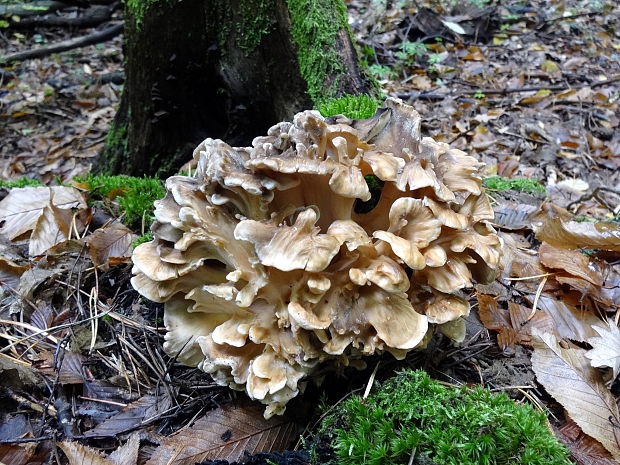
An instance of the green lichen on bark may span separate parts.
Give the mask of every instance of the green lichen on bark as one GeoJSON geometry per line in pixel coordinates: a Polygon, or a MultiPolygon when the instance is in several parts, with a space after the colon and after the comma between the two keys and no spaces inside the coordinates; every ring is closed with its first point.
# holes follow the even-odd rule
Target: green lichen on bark
{"type": "Polygon", "coordinates": [[[316,106],[320,105],[326,100],[337,97],[339,87],[342,77],[347,71],[335,46],[338,32],[344,29],[350,34],[347,17],[346,8],[342,0],[288,0],[288,9],[290,14],[292,26],[292,36],[297,48],[301,74],[307,83],[308,93],[316,106]]]}

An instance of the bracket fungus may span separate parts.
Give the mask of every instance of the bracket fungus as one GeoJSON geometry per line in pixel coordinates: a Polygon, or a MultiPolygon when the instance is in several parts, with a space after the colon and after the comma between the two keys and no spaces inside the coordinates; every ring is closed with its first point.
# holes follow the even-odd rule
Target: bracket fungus
{"type": "Polygon", "coordinates": [[[360,357],[384,350],[400,358],[423,341],[430,324],[444,324],[469,313],[469,305],[460,292],[475,280],[485,282],[493,278],[499,263],[501,241],[489,223],[494,213],[481,186],[481,163],[461,151],[420,136],[420,118],[417,111],[397,100],[389,98],[371,119],[353,121],[341,115],[324,119],[316,110],[298,113],[292,122],[282,122],[269,129],[267,136],[254,138],[251,148],[234,148],[219,140],[205,139],[193,153],[197,166],[195,176],[173,176],[166,181],[166,197],[156,202],[153,241],[139,246],[134,250],[133,286],[146,298],[165,303],[166,351],[183,363],[201,368],[219,383],[240,390],[267,405],[265,417],[284,412],[285,404],[301,390],[305,379],[319,364],[358,365],[360,357]],[[382,185],[379,198],[370,205],[369,176],[382,185]]]}

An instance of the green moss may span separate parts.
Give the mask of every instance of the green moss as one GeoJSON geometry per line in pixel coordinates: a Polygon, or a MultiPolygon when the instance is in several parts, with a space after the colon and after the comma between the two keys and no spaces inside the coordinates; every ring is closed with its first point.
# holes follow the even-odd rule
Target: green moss
{"type": "Polygon", "coordinates": [[[292,26],[292,36],[298,50],[298,58],[301,74],[307,83],[308,93],[316,106],[321,106],[325,100],[336,97],[342,77],[346,72],[345,67],[335,46],[337,33],[344,28],[350,34],[347,17],[346,8],[342,0],[287,0],[292,26]]]}
{"type": "Polygon", "coordinates": [[[412,453],[416,464],[427,463],[463,465],[569,465],[568,453],[547,428],[545,415],[526,404],[516,404],[504,394],[495,395],[482,388],[469,389],[465,387],[458,389],[444,386],[430,379],[426,372],[406,370],[379,387],[365,401],[357,396],[348,399],[337,406],[322,422],[319,434],[331,442],[340,465],[388,465],[407,464],[412,453]]]}
{"type": "Polygon", "coordinates": [[[153,210],[153,202],[166,194],[163,183],[160,179],[147,177],[142,178],[120,175],[116,176],[96,175],[89,174],[86,178],[76,178],[77,182],[84,184],[94,200],[112,200],[118,205],[116,214],[123,215],[123,223],[131,227],[139,227],[144,217],[144,223],[147,227],[154,221],[153,210]]]}
{"type": "Polygon", "coordinates": [[[132,243],[132,247],[134,248],[143,243],[149,242],[153,240],[154,238],[153,234],[150,231],[136,238],[132,243]]]}
{"type": "Polygon", "coordinates": [[[546,189],[537,180],[522,178],[505,178],[498,176],[491,176],[483,180],[484,186],[490,190],[500,192],[510,190],[532,194],[541,193],[546,195],[546,189]]]}
{"type": "Polygon", "coordinates": [[[364,177],[370,191],[371,197],[368,201],[363,201],[357,198],[354,204],[354,212],[358,214],[363,214],[368,213],[374,209],[379,202],[384,184],[384,182],[374,175],[366,175],[364,177]]]}
{"type": "Polygon", "coordinates": [[[222,48],[229,41],[234,41],[234,45],[241,49],[247,57],[258,47],[264,37],[272,31],[275,25],[274,11],[276,7],[274,0],[239,0],[238,8],[234,9],[229,0],[218,0],[211,3],[210,15],[211,19],[210,24],[217,32],[218,43],[222,48]]]}
{"type": "MultiPolygon", "coordinates": [[[[103,157],[105,166],[104,166],[98,171],[108,173],[112,173],[120,162],[119,158],[127,156],[128,148],[128,135],[127,124],[119,125],[116,119],[111,125],[105,141],[104,155],[103,157]]],[[[132,116],[128,113],[127,120],[132,116]]]]}
{"type": "Polygon", "coordinates": [[[9,189],[14,188],[35,187],[44,186],[40,181],[23,177],[15,181],[4,181],[0,180],[0,187],[9,189]]]}
{"type": "Polygon", "coordinates": [[[364,119],[372,117],[380,103],[379,101],[370,96],[365,94],[357,95],[347,95],[337,98],[332,98],[326,100],[317,107],[320,113],[325,117],[341,114],[353,119],[364,119]]]}
{"type": "Polygon", "coordinates": [[[240,20],[236,23],[237,34],[237,38],[236,42],[239,48],[247,55],[254,51],[261,41],[263,37],[269,33],[274,27],[274,14],[275,4],[273,0],[241,0],[238,11],[240,20]]]}
{"type": "Polygon", "coordinates": [[[136,29],[140,30],[142,26],[144,16],[149,9],[160,0],[126,0],[126,12],[128,12],[136,28],[136,29]]]}

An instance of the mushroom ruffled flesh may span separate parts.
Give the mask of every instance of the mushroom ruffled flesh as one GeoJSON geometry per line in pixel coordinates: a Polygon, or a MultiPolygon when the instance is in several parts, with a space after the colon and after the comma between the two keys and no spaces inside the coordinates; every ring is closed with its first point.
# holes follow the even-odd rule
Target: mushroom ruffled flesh
{"type": "Polygon", "coordinates": [[[219,140],[206,139],[194,152],[195,176],[173,176],[166,181],[167,196],[156,202],[153,241],[135,248],[132,284],[142,295],[156,302],[165,302],[166,351],[181,362],[209,372],[217,383],[241,390],[267,405],[266,417],[283,412],[287,402],[299,393],[306,377],[320,365],[345,366],[358,363],[362,356],[385,350],[400,358],[423,341],[430,324],[444,324],[468,314],[470,306],[459,292],[476,281],[492,280],[499,263],[501,241],[489,222],[494,214],[480,181],[481,163],[461,151],[420,136],[420,118],[415,109],[389,98],[371,119],[353,121],[341,115],[324,119],[316,110],[298,113],[292,122],[282,122],[269,129],[267,136],[254,138],[251,148],[234,148],[219,140]]]}

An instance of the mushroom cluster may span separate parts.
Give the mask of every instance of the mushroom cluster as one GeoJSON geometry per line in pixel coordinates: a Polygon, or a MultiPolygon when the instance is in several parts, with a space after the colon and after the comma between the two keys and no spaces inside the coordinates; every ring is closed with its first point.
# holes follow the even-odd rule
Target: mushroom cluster
{"type": "Polygon", "coordinates": [[[390,98],[372,118],[354,121],[343,116],[324,118],[316,111],[299,112],[292,122],[280,122],[246,148],[234,148],[219,140],[206,139],[193,153],[197,166],[195,176],[173,176],[166,181],[167,196],[155,204],[154,241],[140,245],[134,250],[133,286],[146,298],[165,303],[166,351],[180,361],[210,373],[216,382],[240,390],[267,405],[265,416],[282,413],[287,402],[298,394],[306,376],[326,361],[339,366],[358,364],[360,357],[384,350],[400,358],[423,341],[430,323],[443,324],[467,315],[470,306],[459,292],[476,281],[486,282],[493,278],[498,266],[501,242],[490,223],[494,213],[481,187],[480,162],[461,151],[420,136],[420,118],[415,109],[390,98]]]}

